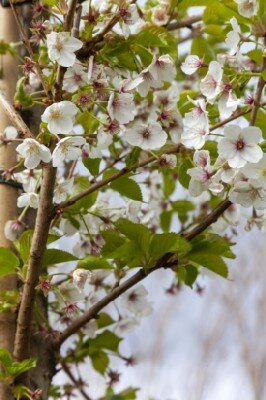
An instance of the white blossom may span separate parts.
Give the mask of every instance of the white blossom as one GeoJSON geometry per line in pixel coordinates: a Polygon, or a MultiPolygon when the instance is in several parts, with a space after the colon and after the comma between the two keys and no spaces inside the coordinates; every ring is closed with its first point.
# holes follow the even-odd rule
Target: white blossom
{"type": "Polygon", "coordinates": [[[41,161],[45,163],[49,163],[51,159],[51,154],[49,149],[45,146],[41,144],[34,139],[28,138],[26,138],[21,144],[17,146],[16,151],[25,159],[24,162],[25,167],[29,169],[33,169],[37,167],[41,161]]]}
{"type": "Polygon", "coordinates": [[[189,126],[193,126],[198,124],[203,125],[207,128],[209,127],[208,115],[208,111],[206,109],[206,103],[204,99],[202,98],[194,100],[189,97],[188,98],[193,105],[194,103],[194,107],[189,112],[185,114],[184,121],[184,125],[189,126]]]}
{"type": "Polygon", "coordinates": [[[161,148],[166,142],[167,138],[167,134],[163,131],[162,127],[159,123],[155,123],[145,124],[137,122],[132,128],[127,129],[125,134],[125,138],[129,144],[133,146],[137,146],[145,150],[149,150],[161,148]]]}
{"type": "Polygon", "coordinates": [[[232,188],[229,193],[229,199],[234,203],[240,204],[244,207],[250,207],[252,206],[257,209],[266,209],[266,192],[265,187],[262,186],[260,182],[254,179],[251,179],[247,181],[241,181],[236,182],[232,188]]]}
{"type": "Polygon", "coordinates": [[[170,82],[175,78],[176,74],[176,68],[173,60],[170,56],[170,55],[166,54],[158,57],[154,57],[154,58],[151,64],[148,68],[150,72],[154,79],[163,82],[170,82]]]}
{"type": "Polygon", "coordinates": [[[232,18],[231,18],[230,22],[232,26],[233,30],[228,33],[226,38],[225,41],[226,44],[229,49],[229,53],[230,55],[234,55],[237,52],[239,43],[240,41],[240,36],[241,30],[235,17],[234,17],[232,18]]]}
{"type": "Polygon", "coordinates": [[[55,103],[46,108],[44,112],[41,117],[42,121],[48,124],[48,130],[53,134],[68,134],[72,132],[74,125],[76,115],[78,111],[77,106],[73,103],[69,101],[60,101],[62,102],[55,103]]]}
{"type": "Polygon", "coordinates": [[[263,156],[261,160],[257,163],[247,163],[241,170],[242,173],[248,178],[252,178],[258,181],[262,186],[266,188],[266,154],[263,154],[263,156]]]}
{"type": "Polygon", "coordinates": [[[162,154],[160,157],[159,162],[160,166],[168,166],[170,168],[175,168],[177,165],[177,159],[175,155],[173,154],[162,154]]]}
{"type": "Polygon", "coordinates": [[[146,299],[148,293],[144,286],[143,285],[139,285],[139,286],[132,288],[122,295],[121,298],[123,304],[125,308],[137,316],[141,316],[140,317],[149,315],[151,313],[152,309],[151,303],[146,299]]]}
{"type": "Polygon", "coordinates": [[[16,173],[14,173],[14,177],[17,181],[21,183],[25,192],[34,192],[37,188],[39,180],[40,182],[41,173],[41,169],[37,170],[37,169],[32,170],[34,169],[28,170],[30,169],[24,169],[23,171],[16,173]]]}
{"type": "Polygon", "coordinates": [[[223,74],[223,70],[221,64],[216,61],[211,61],[207,74],[204,79],[201,80],[200,87],[201,93],[206,97],[209,102],[213,102],[216,97],[221,91],[221,86],[223,74]]]}
{"type": "Polygon", "coordinates": [[[90,278],[91,274],[92,273],[88,270],[80,268],[74,270],[72,274],[73,279],[73,283],[77,288],[78,290],[82,292],[88,279],[90,278]]]}
{"type": "Polygon", "coordinates": [[[83,137],[77,136],[73,136],[75,137],[66,137],[60,140],[57,144],[55,150],[54,150],[52,155],[53,165],[54,167],[58,167],[59,165],[65,161],[70,161],[77,160],[80,156],[82,154],[82,150],[81,148],[86,142],[86,141],[83,137]]]}
{"type": "Polygon", "coordinates": [[[117,120],[118,122],[122,124],[126,124],[133,120],[135,115],[135,111],[134,113],[135,108],[133,100],[133,95],[129,93],[123,93],[116,95],[115,95],[113,91],[109,99],[108,103],[107,110],[111,119],[113,120],[117,120]]]}
{"type": "Polygon", "coordinates": [[[181,65],[181,70],[187,75],[191,75],[195,73],[198,69],[205,65],[203,61],[196,55],[188,55],[185,60],[181,65]]]}
{"type": "Polygon", "coordinates": [[[166,7],[159,5],[157,6],[152,8],[152,14],[151,19],[154,24],[159,26],[163,26],[165,25],[169,22],[169,18],[170,18],[167,12],[166,7]]]}
{"type": "Polygon", "coordinates": [[[151,87],[152,88],[159,88],[162,86],[162,82],[157,80],[158,79],[154,78],[149,69],[150,68],[146,68],[140,73],[138,78],[136,78],[138,84],[137,86],[137,90],[141,97],[146,97],[151,87]]]}
{"type": "Polygon", "coordinates": [[[239,14],[243,16],[243,17],[250,18],[255,15],[257,14],[259,7],[258,1],[256,0],[235,0],[235,1],[238,5],[238,10],[239,14]]]}
{"type": "Polygon", "coordinates": [[[237,108],[240,102],[236,95],[231,89],[224,91],[220,98],[218,102],[218,108],[220,115],[222,119],[225,119],[231,116],[234,111],[236,111],[237,108]]]}
{"type": "Polygon", "coordinates": [[[17,200],[17,204],[19,208],[23,208],[27,206],[31,207],[32,208],[37,209],[39,204],[39,195],[35,193],[23,193],[23,194],[19,196],[17,200]]]}
{"type": "Polygon", "coordinates": [[[137,318],[133,316],[134,317],[124,317],[120,318],[116,324],[114,326],[114,331],[119,337],[127,332],[132,331],[139,323],[138,319],[137,318]]]}
{"type": "Polygon", "coordinates": [[[196,124],[189,126],[184,126],[184,128],[183,132],[181,136],[181,143],[188,148],[190,148],[199,149],[203,147],[205,143],[207,135],[209,134],[209,128],[207,124],[201,121],[197,124],[196,124]]]}
{"type": "Polygon", "coordinates": [[[84,70],[82,66],[78,64],[74,64],[73,67],[69,67],[64,75],[63,88],[65,90],[68,92],[73,93],[86,84],[87,80],[87,74],[84,70]]]}
{"type": "Polygon", "coordinates": [[[49,34],[47,34],[47,40],[48,56],[50,60],[56,62],[61,66],[66,67],[70,67],[74,65],[76,58],[75,52],[81,48],[83,44],[81,41],[76,38],[70,36],[69,32],[52,32],[49,34]]]}
{"type": "Polygon", "coordinates": [[[17,240],[20,236],[23,231],[25,226],[24,227],[23,221],[22,223],[19,219],[17,220],[9,220],[5,223],[4,232],[6,238],[11,241],[17,240]]]}
{"type": "MultiPolygon", "coordinates": [[[[4,130],[2,137],[6,140],[9,141],[11,141],[17,138],[18,136],[18,132],[16,128],[12,126],[7,126],[4,130]]],[[[1,136],[0,139],[1,141],[1,136]]]]}
{"type": "Polygon", "coordinates": [[[120,7],[120,15],[122,19],[122,31],[126,39],[131,34],[129,26],[132,25],[133,25],[138,21],[139,17],[136,4],[131,4],[125,7],[120,7]]]}
{"type": "Polygon", "coordinates": [[[54,203],[59,204],[67,199],[67,197],[71,192],[73,188],[74,178],[70,178],[72,179],[65,180],[62,182],[58,183],[56,187],[55,186],[53,201],[54,203]]]}
{"type": "Polygon", "coordinates": [[[247,162],[256,163],[263,157],[263,153],[261,148],[258,145],[262,138],[262,134],[260,129],[256,127],[249,127],[242,129],[236,125],[229,125],[224,130],[224,136],[218,144],[218,151],[220,156],[228,161],[229,166],[233,168],[239,168],[244,166],[247,162]]]}

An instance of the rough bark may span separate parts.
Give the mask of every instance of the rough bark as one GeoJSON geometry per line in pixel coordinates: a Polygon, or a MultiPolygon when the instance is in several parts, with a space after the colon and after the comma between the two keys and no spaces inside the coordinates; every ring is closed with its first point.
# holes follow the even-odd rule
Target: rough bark
{"type": "MultiPolygon", "coordinates": [[[[0,183],[0,202],[1,206],[0,217],[0,247],[12,247],[11,243],[4,237],[4,230],[5,222],[17,216],[17,209],[16,205],[17,193],[17,189],[0,183]]],[[[7,98],[11,101],[14,94],[18,71],[18,62],[10,55],[8,54],[2,57],[3,68],[0,81],[0,90],[4,92],[7,98]]],[[[12,354],[15,333],[16,315],[13,313],[0,313],[0,348],[7,348],[12,354]]],[[[12,13],[10,9],[4,9],[0,7],[0,39],[9,42],[15,42],[19,40],[19,35],[17,31],[12,13]]],[[[0,147],[0,169],[3,170],[10,167],[16,163],[16,155],[14,150],[14,146],[10,145],[7,147],[0,147]]],[[[8,276],[0,280],[0,291],[13,290],[17,288],[17,281],[16,276],[8,276]]],[[[4,382],[0,382],[0,400],[8,400],[12,399],[9,387],[4,382]]],[[[2,132],[5,127],[12,124],[0,109],[0,131],[2,132]]]]}

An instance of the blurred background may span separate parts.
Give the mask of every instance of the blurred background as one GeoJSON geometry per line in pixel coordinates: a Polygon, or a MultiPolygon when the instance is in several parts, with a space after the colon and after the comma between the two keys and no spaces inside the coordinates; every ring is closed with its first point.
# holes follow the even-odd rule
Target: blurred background
{"type": "MultiPolygon", "coordinates": [[[[166,271],[158,272],[146,279],[145,284],[149,292],[149,298],[153,303],[153,314],[141,320],[141,324],[133,330],[124,334],[125,340],[121,343],[120,352],[125,356],[137,355],[141,362],[134,366],[126,366],[124,362],[112,358],[112,369],[120,373],[120,380],[114,387],[116,392],[129,386],[139,387],[138,400],[260,400],[266,399],[266,278],[265,270],[266,262],[265,233],[255,231],[247,232],[240,228],[237,237],[238,244],[232,248],[237,256],[236,260],[231,260],[229,265],[230,271],[228,279],[209,274],[202,277],[192,289],[184,287],[172,294],[166,293],[172,282],[172,274],[166,271]]],[[[86,364],[80,370],[83,380],[89,383],[89,394],[93,400],[103,396],[105,389],[105,381],[86,364]]],[[[59,372],[54,383],[65,384],[68,379],[59,372]]],[[[78,393],[76,399],[83,399],[78,393]]]]}

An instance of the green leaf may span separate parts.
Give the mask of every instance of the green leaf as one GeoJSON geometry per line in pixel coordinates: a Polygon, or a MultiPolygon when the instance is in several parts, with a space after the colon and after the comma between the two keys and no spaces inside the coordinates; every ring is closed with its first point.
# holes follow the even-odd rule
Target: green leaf
{"type": "Polygon", "coordinates": [[[111,317],[110,315],[104,312],[103,312],[99,314],[97,320],[97,325],[99,329],[100,329],[113,324],[115,322],[111,317]]]}
{"type": "Polygon", "coordinates": [[[168,232],[170,230],[172,217],[172,211],[163,211],[160,215],[160,223],[161,227],[164,232],[168,232]]]}
{"type": "Polygon", "coordinates": [[[215,59],[215,53],[212,46],[210,45],[206,39],[202,36],[203,37],[196,37],[192,40],[191,49],[191,54],[193,54],[197,55],[201,58],[202,58],[207,62],[209,62],[215,59]]]}
{"type": "Polygon", "coordinates": [[[16,268],[20,266],[20,262],[17,256],[10,250],[6,248],[2,247],[0,247],[0,277],[15,273],[16,272],[16,268]]]}
{"type": "Polygon", "coordinates": [[[179,165],[178,174],[178,180],[181,184],[181,185],[187,189],[189,185],[190,180],[190,176],[187,174],[187,170],[191,168],[193,168],[193,164],[190,159],[184,158],[179,165]]]}
{"type": "Polygon", "coordinates": [[[194,210],[195,209],[195,205],[190,201],[186,200],[180,200],[172,203],[172,207],[174,211],[175,211],[178,213],[178,217],[181,223],[183,223],[187,220],[189,212],[194,210]]]}
{"type": "Polygon", "coordinates": [[[102,258],[95,256],[89,256],[91,255],[87,256],[83,259],[78,262],[77,266],[78,268],[82,268],[90,270],[99,269],[112,269],[112,266],[103,258],[102,258]]]}
{"type": "Polygon", "coordinates": [[[176,253],[181,249],[182,254],[184,254],[184,250],[188,252],[191,248],[190,243],[185,239],[176,233],[163,233],[161,234],[154,234],[152,237],[149,248],[149,253],[152,258],[156,260],[162,256],[167,253],[176,253]]]}
{"type": "Polygon", "coordinates": [[[94,338],[93,339],[89,339],[89,344],[92,349],[105,349],[110,350],[114,352],[118,352],[119,344],[122,339],[120,338],[112,332],[108,330],[105,330],[105,331],[99,334],[94,338]]]}
{"type": "Polygon", "coordinates": [[[190,261],[192,261],[199,265],[200,265],[210,270],[223,277],[227,278],[228,274],[228,269],[225,262],[224,261],[220,256],[210,253],[205,253],[205,251],[201,251],[193,253],[192,253],[188,255],[190,261]]]}
{"type": "Polygon", "coordinates": [[[43,261],[43,263],[42,261],[43,266],[47,266],[56,264],[63,263],[67,262],[74,261],[78,260],[78,258],[72,254],[62,250],[56,249],[47,249],[44,254],[43,261]]]}
{"type": "Polygon", "coordinates": [[[133,200],[138,201],[143,201],[142,194],[140,187],[137,183],[137,182],[132,179],[126,177],[122,177],[118,179],[113,181],[110,185],[111,188],[116,191],[120,193],[121,195],[133,200]]]}
{"type": "Polygon", "coordinates": [[[109,231],[103,231],[102,233],[103,239],[104,237],[105,243],[103,247],[101,253],[104,257],[108,258],[112,258],[112,253],[121,246],[125,243],[125,238],[120,235],[116,232],[116,231],[113,230],[109,231]]]}
{"type": "Polygon", "coordinates": [[[28,108],[32,106],[33,105],[33,101],[31,96],[25,91],[24,85],[25,77],[21,77],[17,82],[16,88],[16,92],[14,98],[14,100],[18,103],[24,108],[28,108]]]}
{"type": "Polygon", "coordinates": [[[91,159],[93,158],[83,158],[82,160],[83,164],[89,171],[93,176],[97,176],[99,173],[99,171],[101,160],[100,158],[91,159]]]}
{"type": "Polygon", "coordinates": [[[198,274],[198,269],[194,266],[190,265],[186,265],[185,268],[186,274],[184,280],[185,284],[190,287],[192,288],[193,285],[197,278],[198,274]]]}
{"type": "Polygon", "coordinates": [[[122,233],[128,238],[133,241],[137,243],[144,253],[146,254],[148,249],[151,236],[151,233],[147,227],[141,224],[137,224],[132,222],[125,219],[121,219],[116,222],[116,225],[120,232],[122,233]]]}
{"type": "Polygon", "coordinates": [[[101,350],[97,350],[91,352],[90,356],[94,369],[103,375],[105,372],[109,364],[109,359],[105,352],[101,350]]]}
{"type": "Polygon", "coordinates": [[[141,150],[139,147],[134,147],[131,152],[127,155],[125,161],[127,168],[130,168],[136,165],[138,161],[141,150]]]}
{"type": "Polygon", "coordinates": [[[15,244],[19,252],[24,264],[26,264],[28,260],[30,254],[30,250],[33,233],[33,230],[28,230],[23,232],[18,241],[15,241],[15,244]]]}

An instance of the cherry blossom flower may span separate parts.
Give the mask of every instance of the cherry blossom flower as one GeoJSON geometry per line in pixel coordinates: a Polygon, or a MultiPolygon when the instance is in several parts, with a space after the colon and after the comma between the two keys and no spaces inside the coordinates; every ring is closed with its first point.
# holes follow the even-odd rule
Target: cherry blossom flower
{"type": "Polygon", "coordinates": [[[228,89],[226,84],[223,93],[220,98],[218,102],[218,108],[220,115],[222,119],[225,119],[231,116],[234,111],[236,111],[237,108],[240,102],[236,95],[233,91],[232,91],[230,83],[228,86],[229,87],[228,89]]]}
{"type": "Polygon", "coordinates": [[[113,91],[109,99],[108,103],[107,110],[111,119],[116,120],[120,123],[122,124],[126,124],[133,120],[135,115],[134,108],[135,110],[133,99],[133,95],[129,93],[123,93],[116,95],[115,95],[113,91]]]}
{"type": "Polygon", "coordinates": [[[189,97],[188,96],[189,101],[194,105],[190,112],[186,113],[184,119],[184,125],[189,126],[193,126],[198,124],[205,125],[207,129],[209,126],[208,116],[208,112],[206,109],[206,103],[204,99],[202,98],[195,100],[194,100],[189,97]]]}
{"type": "Polygon", "coordinates": [[[256,180],[266,188],[266,154],[263,154],[263,156],[261,160],[257,163],[249,163],[244,166],[241,170],[242,173],[248,178],[252,178],[256,180]]]}
{"type": "Polygon", "coordinates": [[[49,149],[45,146],[41,144],[34,139],[26,138],[21,144],[17,146],[16,151],[25,159],[24,162],[25,167],[29,169],[33,169],[37,167],[41,161],[45,163],[49,163],[51,160],[51,154],[49,149]]]}
{"type": "Polygon", "coordinates": [[[62,102],[55,103],[46,108],[41,118],[43,122],[47,123],[48,130],[53,134],[68,134],[72,132],[74,125],[75,119],[76,113],[77,115],[78,110],[77,106],[73,103],[69,101],[60,101],[62,102]]]}
{"type": "Polygon", "coordinates": [[[219,155],[227,160],[230,167],[235,168],[239,168],[244,166],[247,162],[254,163],[258,163],[263,156],[262,149],[258,145],[262,138],[262,134],[260,129],[256,127],[249,127],[242,129],[236,125],[229,125],[224,130],[224,136],[218,144],[218,149],[219,155]]]}
{"type": "Polygon", "coordinates": [[[165,7],[161,5],[157,5],[159,6],[153,7],[152,11],[152,15],[151,19],[154,24],[159,26],[163,26],[167,24],[170,18],[165,7]]]}
{"type": "Polygon", "coordinates": [[[122,295],[121,298],[123,304],[126,309],[127,309],[137,316],[146,316],[150,314],[152,310],[152,307],[150,302],[148,302],[146,298],[148,294],[148,292],[143,285],[139,285],[139,286],[132,288],[122,295]]]}
{"type": "Polygon", "coordinates": [[[74,270],[72,274],[73,279],[73,283],[77,288],[81,292],[84,288],[87,281],[91,275],[91,272],[88,270],[80,268],[74,270]]]}
{"type": "Polygon", "coordinates": [[[22,171],[17,173],[14,173],[14,177],[16,181],[21,183],[25,192],[34,192],[37,188],[41,175],[41,170],[34,169],[28,170],[30,169],[26,169],[22,171]]]}
{"type": "Polygon", "coordinates": [[[249,179],[251,180],[245,181],[241,180],[235,183],[231,189],[229,193],[229,199],[234,203],[240,204],[244,207],[250,207],[252,206],[257,209],[266,209],[266,192],[265,187],[262,186],[261,182],[254,179],[249,179]]]}
{"type": "Polygon", "coordinates": [[[78,257],[81,258],[91,253],[92,246],[90,240],[88,240],[88,238],[83,236],[81,234],[79,239],[73,248],[73,254],[78,257]]]}
{"type": "Polygon", "coordinates": [[[53,165],[54,167],[58,167],[59,165],[65,161],[71,161],[76,160],[80,157],[82,153],[82,149],[81,148],[86,142],[86,141],[83,137],[77,136],[73,136],[75,137],[66,137],[60,140],[56,146],[55,150],[54,150],[52,155],[53,165]]]}
{"type": "Polygon", "coordinates": [[[126,39],[131,34],[130,30],[129,25],[133,25],[138,21],[139,17],[139,16],[136,5],[134,4],[130,4],[125,6],[124,5],[120,6],[119,10],[120,18],[121,16],[123,22],[121,28],[126,39]]]}
{"type": "Polygon", "coordinates": [[[259,7],[257,0],[234,0],[238,5],[238,10],[239,14],[243,16],[243,17],[250,18],[255,15],[257,14],[259,7]]]}
{"type": "Polygon", "coordinates": [[[96,146],[91,146],[89,149],[89,157],[92,158],[101,158],[103,154],[103,151],[107,149],[111,144],[113,142],[113,138],[111,134],[110,133],[106,133],[103,129],[100,129],[97,134],[97,142],[96,146]]]}
{"type": "Polygon", "coordinates": [[[175,168],[177,164],[177,159],[175,155],[173,154],[162,154],[159,159],[159,164],[161,167],[165,167],[166,166],[170,168],[175,168]]]}
{"type": "Polygon", "coordinates": [[[114,332],[119,336],[123,335],[126,332],[132,331],[139,323],[138,319],[134,316],[132,317],[121,317],[118,321],[114,326],[114,332]]]}
{"type": "Polygon", "coordinates": [[[67,91],[68,92],[73,93],[83,86],[84,86],[87,81],[87,74],[84,70],[82,66],[78,64],[74,64],[73,67],[69,67],[66,72],[64,78],[63,85],[63,89],[67,91]]]}
{"type": "Polygon", "coordinates": [[[209,134],[209,128],[207,124],[201,121],[197,124],[189,126],[184,126],[184,130],[181,136],[181,143],[188,148],[190,148],[199,149],[203,147],[205,143],[207,135],[209,134]]]}
{"type": "Polygon", "coordinates": [[[74,178],[73,178],[63,181],[56,186],[54,191],[54,195],[53,199],[54,203],[59,204],[67,199],[67,197],[71,192],[73,188],[74,178]]]}
{"type": "Polygon", "coordinates": [[[18,137],[18,132],[16,128],[12,126],[7,126],[4,130],[3,135],[0,136],[0,143],[3,142],[3,143],[14,140],[15,139],[18,137]]]}
{"type": "Polygon", "coordinates": [[[143,124],[138,122],[133,127],[128,129],[125,134],[125,138],[129,144],[133,146],[137,146],[145,150],[149,150],[161,148],[166,142],[167,138],[167,134],[163,130],[160,124],[158,123],[143,124]]]}
{"type": "Polygon", "coordinates": [[[162,82],[157,80],[158,79],[154,78],[149,69],[150,68],[146,68],[140,73],[138,78],[136,78],[138,84],[137,86],[137,90],[141,97],[146,97],[151,87],[152,88],[159,88],[162,86],[162,82]]]}
{"type": "Polygon", "coordinates": [[[221,86],[223,74],[223,70],[221,64],[216,61],[211,61],[207,74],[204,79],[201,80],[200,87],[201,93],[207,98],[208,102],[213,102],[216,97],[221,91],[221,86]]]}
{"type": "Polygon", "coordinates": [[[191,176],[191,179],[189,185],[189,190],[190,194],[194,197],[198,196],[204,191],[210,188],[210,186],[212,183],[212,178],[215,173],[215,169],[211,166],[210,161],[210,156],[208,151],[204,150],[199,150],[194,153],[193,161],[197,165],[194,168],[188,169],[187,174],[191,176]]]}
{"type": "Polygon", "coordinates": [[[154,79],[163,82],[170,82],[175,78],[176,74],[176,68],[173,60],[170,56],[170,55],[166,54],[159,57],[154,57],[154,58],[151,64],[148,68],[150,72],[154,79]]]}
{"type": "Polygon", "coordinates": [[[64,67],[70,67],[74,65],[76,58],[75,52],[81,48],[83,44],[81,41],[76,38],[70,36],[69,32],[52,32],[47,35],[47,40],[48,56],[50,60],[56,62],[60,65],[64,67]]]}
{"type": "Polygon", "coordinates": [[[171,86],[166,90],[156,90],[154,93],[154,104],[157,106],[162,106],[167,108],[168,109],[175,107],[179,99],[179,90],[177,86],[171,86]]]}
{"type": "Polygon", "coordinates": [[[35,193],[24,193],[18,197],[17,204],[19,208],[23,208],[27,206],[31,207],[32,208],[37,209],[39,204],[39,195],[35,193]]]}
{"type": "Polygon", "coordinates": [[[21,222],[18,218],[17,220],[8,220],[5,225],[4,229],[4,233],[6,238],[11,241],[17,240],[18,239],[25,228],[25,226],[22,221],[21,222]]]}
{"type": "Polygon", "coordinates": [[[235,17],[234,17],[232,18],[231,18],[230,22],[232,26],[233,30],[228,33],[226,38],[225,41],[225,42],[229,49],[229,53],[230,55],[234,55],[237,52],[239,43],[240,41],[240,36],[241,30],[235,17]]]}
{"type": "Polygon", "coordinates": [[[197,55],[188,55],[185,60],[181,65],[181,69],[186,75],[190,75],[194,74],[197,70],[205,65],[204,61],[200,59],[197,55]]]}

